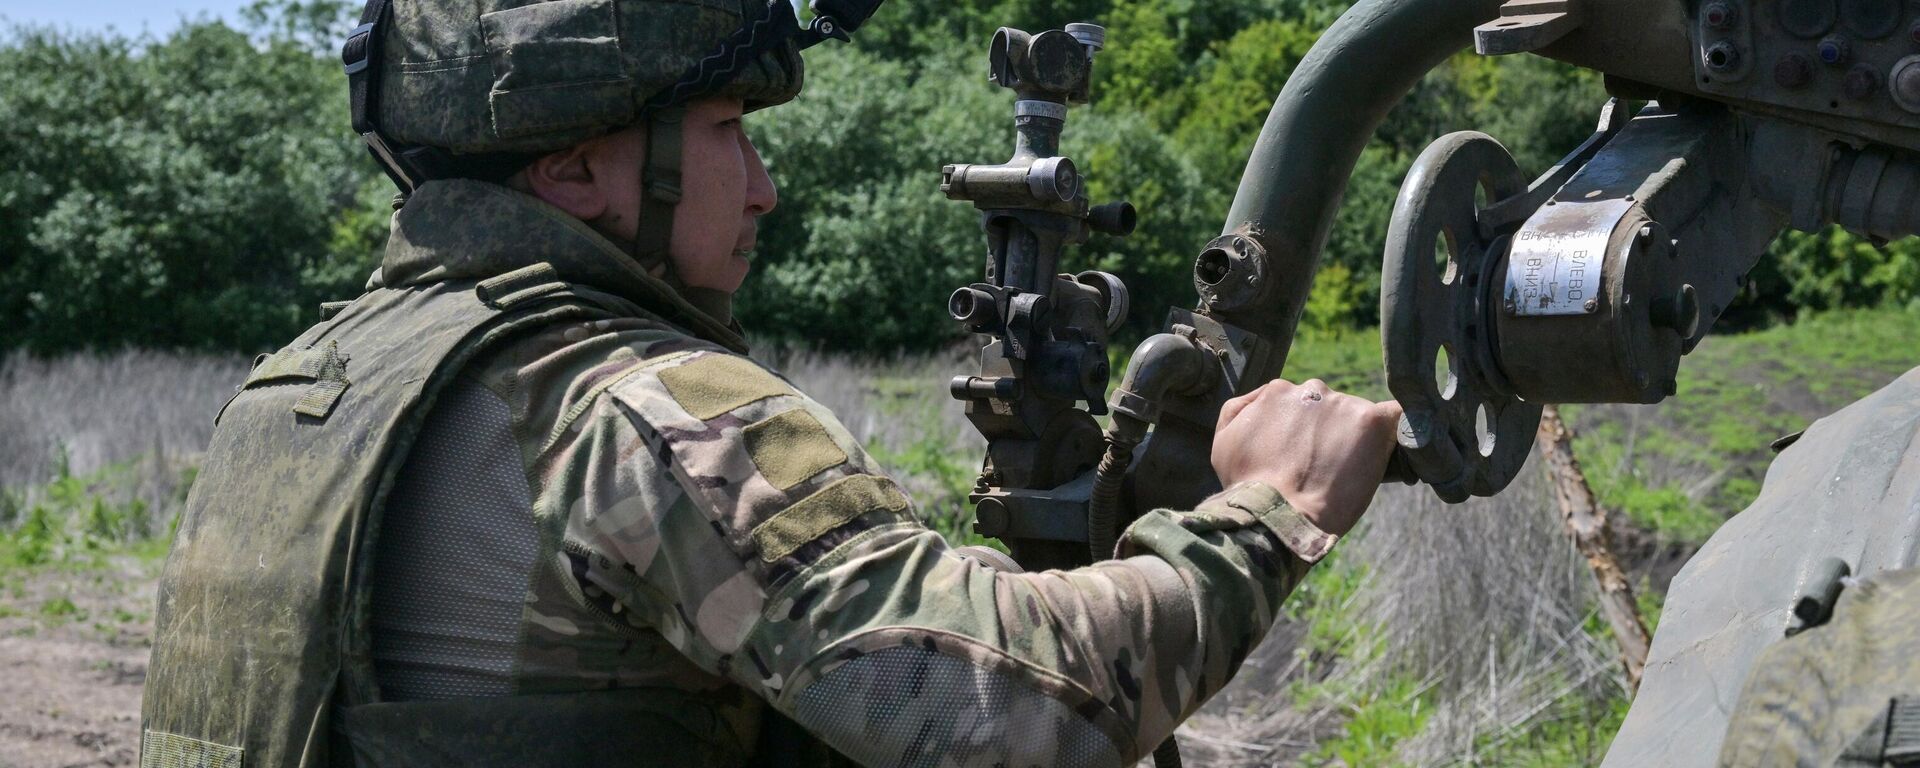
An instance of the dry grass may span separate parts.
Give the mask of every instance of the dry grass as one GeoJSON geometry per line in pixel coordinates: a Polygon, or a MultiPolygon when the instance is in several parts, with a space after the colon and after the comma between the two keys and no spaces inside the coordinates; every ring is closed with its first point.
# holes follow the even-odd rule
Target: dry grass
{"type": "Polygon", "coordinates": [[[1524,734],[1569,698],[1605,699],[1625,692],[1611,646],[1586,631],[1592,585],[1584,564],[1573,554],[1537,472],[1529,471],[1501,496],[1448,507],[1423,488],[1385,488],[1358,530],[1344,543],[1339,559],[1315,572],[1301,596],[1313,605],[1276,630],[1233,684],[1188,727],[1206,765],[1266,766],[1301,756],[1331,737],[1365,738],[1342,730],[1372,705],[1409,711],[1412,722],[1381,750],[1399,765],[1502,764],[1482,754],[1524,734]],[[1337,589],[1340,579],[1354,582],[1350,589],[1337,589]],[[1274,695],[1290,688],[1304,696],[1274,695]]]}
{"type": "Polygon", "coordinates": [[[182,494],[185,472],[195,466],[211,434],[215,414],[243,378],[249,363],[244,357],[129,351],[110,354],[83,354],[48,360],[16,354],[0,362],[0,488],[25,496],[30,503],[40,487],[65,472],[83,478],[118,469],[111,482],[99,484],[98,491],[117,503],[138,499],[157,514],[170,515],[182,494]]]}

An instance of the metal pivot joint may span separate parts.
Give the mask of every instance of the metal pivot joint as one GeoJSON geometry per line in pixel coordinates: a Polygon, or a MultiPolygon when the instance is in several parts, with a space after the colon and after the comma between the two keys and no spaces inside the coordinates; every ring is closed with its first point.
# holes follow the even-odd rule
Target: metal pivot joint
{"type": "Polygon", "coordinates": [[[1655,402],[1676,393],[1679,359],[1694,347],[1732,299],[1782,221],[1782,214],[1764,206],[1750,181],[1763,158],[1749,154],[1736,117],[1710,104],[1682,112],[1651,105],[1629,120],[1618,102],[1609,104],[1593,137],[1530,186],[1522,184],[1511,156],[1491,137],[1469,132],[1444,136],[1417,159],[1397,202],[1383,266],[1382,319],[1389,387],[1407,411],[1399,439],[1415,471],[1449,502],[1498,493],[1512,480],[1532,449],[1542,403],[1655,402]]]}

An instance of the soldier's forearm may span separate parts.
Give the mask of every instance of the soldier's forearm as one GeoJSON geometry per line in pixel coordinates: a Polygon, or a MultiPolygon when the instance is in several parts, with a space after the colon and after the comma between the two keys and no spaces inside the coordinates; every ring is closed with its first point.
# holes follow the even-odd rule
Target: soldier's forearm
{"type": "Polygon", "coordinates": [[[769,612],[747,641],[750,664],[734,664],[735,676],[759,677],[762,689],[775,704],[843,751],[884,761],[929,737],[944,750],[1005,749],[1042,762],[1064,746],[1022,732],[1019,717],[955,717],[953,712],[1025,712],[1080,721],[1057,738],[1109,745],[1116,759],[1137,760],[1223,685],[1267,632],[1280,603],[1332,540],[1310,528],[1268,489],[1255,487],[1224,494],[1193,512],[1154,512],[1134,525],[1123,539],[1123,559],[1071,571],[1001,574],[951,554],[935,533],[911,526],[876,532],[829,555],[771,597],[769,612]],[[887,723],[863,722],[857,729],[827,716],[850,707],[887,713],[887,723]]]}

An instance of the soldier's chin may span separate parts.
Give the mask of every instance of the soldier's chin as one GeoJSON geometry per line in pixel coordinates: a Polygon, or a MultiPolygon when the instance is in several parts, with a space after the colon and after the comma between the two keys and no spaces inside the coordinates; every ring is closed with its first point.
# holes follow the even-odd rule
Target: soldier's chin
{"type": "Polygon", "coordinates": [[[752,270],[751,254],[736,251],[730,257],[728,263],[730,279],[725,281],[729,284],[728,293],[737,292],[747,279],[752,270]]]}

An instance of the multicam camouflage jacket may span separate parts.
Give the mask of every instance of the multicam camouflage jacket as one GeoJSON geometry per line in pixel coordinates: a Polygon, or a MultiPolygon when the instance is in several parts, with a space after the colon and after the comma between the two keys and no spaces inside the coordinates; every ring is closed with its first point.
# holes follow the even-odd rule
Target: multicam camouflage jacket
{"type": "Polygon", "coordinates": [[[1830,622],[1777,642],[1759,656],[1735,707],[1717,764],[1728,768],[1814,766],[1841,768],[1920,766],[1920,631],[1920,568],[1880,572],[1858,581],[1841,593],[1830,622]]]}
{"type": "MultiPolygon", "coordinates": [[[[826,408],[738,350],[737,339],[711,327],[695,332],[641,312],[632,318],[561,323],[519,339],[467,367],[430,417],[389,502],[374,587],[374,651],[386,696],[425,698],[641,687],[674,690],[678,707],[705,711],[714,751],[747,757],[771,722],[796,723],[846,757],[868,765],[1107,766],[1138,761],[1225,683],[1267,631],[1282,600],[1333,543],[1263,484],[1234,487],[1190,511],[1152,511],[1124,533],[1118,559],[1071,571],[1008,574],[957,555],[916,517],[912,502],[826,408]],[[472,519],[476,508],[513,509],[490,521],[472,519]]],[[[620,250],[530,197],[474,181],[423,187],[398,216],[386,268],[509,271],[538,256],[571,281],[588,283],[620,250]]]]}

